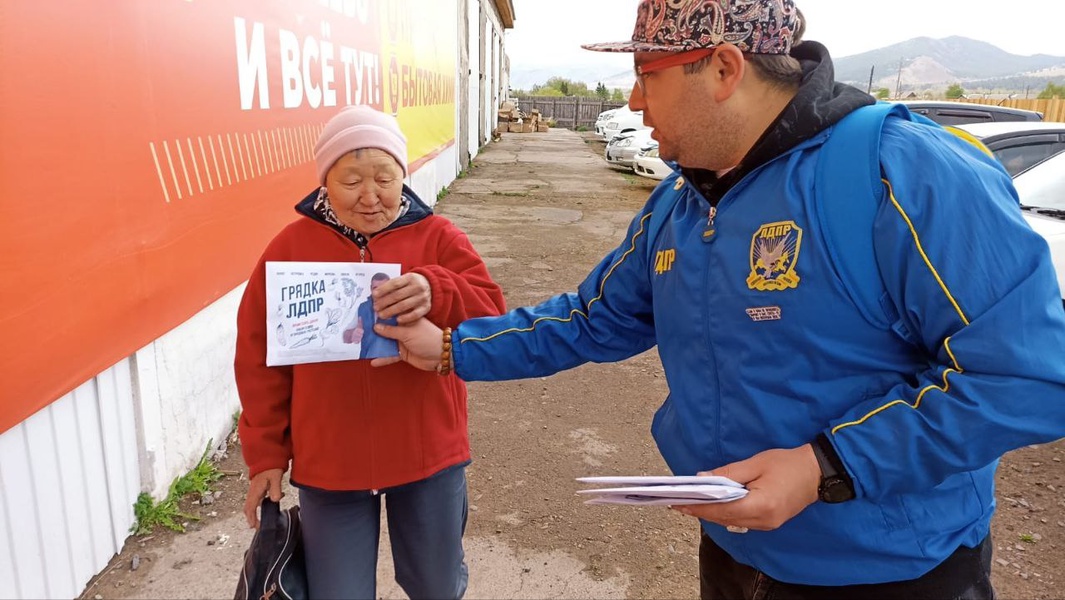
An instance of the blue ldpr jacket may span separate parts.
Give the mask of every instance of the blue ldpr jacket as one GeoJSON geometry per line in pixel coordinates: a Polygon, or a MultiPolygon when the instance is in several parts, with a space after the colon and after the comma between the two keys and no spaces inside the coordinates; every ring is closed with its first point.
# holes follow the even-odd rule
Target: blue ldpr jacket
{"type": "Polygon", "coordinates": [[[1065,436],[1065,314],[1046,243],[1023,221],[1012,182],[995,161],[941,129],[890,117],[884,126],[880,158],[886,184],[872,232],[884,290],[883,309],[898,318],[895,330],[870,324],[850,298],[826,250],[816,211],[815,181],[819,151],[831,129],[825,130],[751,172],[722,197],[711,225],[708,202],[677,172],[663,181],[631,224],[624,242],[601,262],[574,293],[558,295],[537,306],[463,323],[455,332],[455,369],[464,380],[500,380],[546,375],[584,363],[618,361],[658,345],[670,392],[651,426],[660,451],[675,474],[688,475],[747,458],[766,449],[797,447],[825,432],[854,480],[858,499],[839,504],[815,503],[777,530],[736,535],[704,522],[705,532],[736,559],[783,581],[818,586],[910,580],[930,571],[961,545],[975,546],[987,535],[994,506],[994,474],[999,456],[1012,449],[1065,436]],[[658,207],[671,211],[660,232],[647,230],[658,207]]]}
{"type": "MultiPolygon", "coordinates": [[[[369,359],[383,357],[394,356],[398,355],[398,346],[395,341],[384,337],[376,333],[372,328],[378,321],[374,312],[372,299],[369,298],[360,304],[357,310],[358,317],[364,323],[364,331],[360,347],[360,359],[369,359]]],[[[393,325],[397,323],[395,318],[381,320],[382,323],[393,325]]]]}

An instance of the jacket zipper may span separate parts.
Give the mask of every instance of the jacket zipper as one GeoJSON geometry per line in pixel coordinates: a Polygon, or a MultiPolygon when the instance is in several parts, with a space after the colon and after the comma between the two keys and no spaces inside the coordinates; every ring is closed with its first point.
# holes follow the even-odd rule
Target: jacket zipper
{"type": "MultiPolygon", "coordinates": [[[[708,212],[706,229],[710,236],[704,235],[704,240],[711,241],[711,236],[716,240],[716,231],[715,220],[719,212],[719,208],[731,203],[736,195],[735,191],[743,189],[746,182],[780,158],[778,157],[753,169],[731,187],[715,204],[711,204],[699,190],[696,186],[686,180],[686,184],[696,196],[711,205],[708,212]]],[[[710,322],[710,314],[706,318],[706,342],[715,365],[716,381],[717,385],[714,394],[717,399],[715,420],[718,429],[715,436],[715,451],[718,457],[723,456],[722,440],[720,377],[720,373],[717,369],[717,362],[710,322]]],[[[711,275],[708,268],[704,288],[708,291],[712,289],[711,275]]],[[[712,247],[707,250],[708,255],[714,252],[712,247]]],[[[708,310],[711,303],[707,301],[706,305],[708,310]]],[[[789,155],[796,149],[793,149],[785,154],[789,155]]]]}

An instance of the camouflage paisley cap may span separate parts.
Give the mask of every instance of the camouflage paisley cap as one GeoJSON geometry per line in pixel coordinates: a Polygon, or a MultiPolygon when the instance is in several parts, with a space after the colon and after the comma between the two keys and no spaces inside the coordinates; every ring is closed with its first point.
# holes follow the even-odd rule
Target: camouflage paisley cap
{"type": "Polygon", "coordinates": [[[584,49],[606,52],[677,52],[703,48],[710,48],[730,42],[745,53],[762,54],[789,54],[794,36],[800,25],[800,17],[793,0],[640,0],[634,32],[630,41],[581,45],[584,49]]]}

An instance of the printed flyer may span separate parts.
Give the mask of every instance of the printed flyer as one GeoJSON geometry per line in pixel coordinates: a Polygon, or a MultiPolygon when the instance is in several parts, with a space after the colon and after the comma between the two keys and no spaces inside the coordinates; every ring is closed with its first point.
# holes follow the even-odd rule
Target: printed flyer
{"type": "MultiPolygon", "coordinates": [[[[398,347],[395,341],[376,335],[372,326],[377,322],[370,293],[381,284],[400,275],[400,265],[380,263],[314,262],[287,262],[267,261],[266,269],[267,332],[267,354],[266,365],[274,366],[398,356],[398,347]]],[[[381,321],[394,324],[394,318],[381,321]]]]}

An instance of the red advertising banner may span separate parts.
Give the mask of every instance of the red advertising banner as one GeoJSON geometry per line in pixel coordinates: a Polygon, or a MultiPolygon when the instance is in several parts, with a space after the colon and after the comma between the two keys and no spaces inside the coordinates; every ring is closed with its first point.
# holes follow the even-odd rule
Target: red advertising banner
{"type": "Polygon", "coordinates": [[[432,0],[348,0],[262,1],[128,0],[53,2],[10,0],[0,5],[0,137],[0,341],[0,374],[0,433],[183,322],[243,281],[268,240],[296,216],[291,207],[316,186],[312,149],[322,125],[341,105],[368,104],[397,115],[410,140],[408,161],[419,166],[455,141],[454,90],[457,21],[454,8],[432,0]]]}

